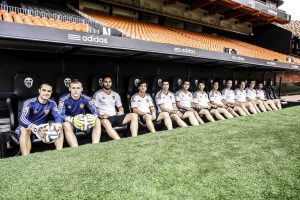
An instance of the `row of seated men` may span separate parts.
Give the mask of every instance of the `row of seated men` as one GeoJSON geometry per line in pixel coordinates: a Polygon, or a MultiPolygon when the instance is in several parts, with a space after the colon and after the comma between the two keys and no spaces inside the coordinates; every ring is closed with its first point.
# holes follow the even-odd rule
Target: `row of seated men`
{"type": "MultiPolygon", "coordinates": [[[[82,131],[83,122],[77,117],[89,113],[94,116],[87,121],[92,134],[92,143],[99,143],[101,134],[101,125],[105,129],[107,133],[112,139],[117,140],[121,138],[113,127],[128,124],[130,127],[131,136],[134,137],[138,136],[139,121],[144,123],[150,132],[156,132],[155,124],[162,121],[168,131],[173,129],[173,122],[180,127],[188,127],[187,122],[192,125],[204,124],[203,118],[210,122],[227,119],[274,110],[281,109],[281,105],[280,101],[276,99],[272,100],[266,98],[262,83],[258,83],[258,90],[254,89],[255,85],[255,81],[251,81],[248,88],[245,90],[245,82],[241,81],[238,88],[235,91],[231,90],[232,84],[232,80],[227,80],[225,89],[219,92],[219,84],[216,80],[212,82],[212,90],[207,94],[205,91],[205,81],[198,81],[198,90],[193,94],[189,92],[190,84],[190,80],[184,80],[181,85],[181,89],[174,94],[169,89],[169,81],[165,79],[161,81],[161,89],[155,96],[155,100],[147,93],[148,85],[146,81],[141,80],[136,83],[138,92],[131,96],[130,106],[132,113],[124,113],[124,109],[122,103],[120,95],[116,92],[112,90],[112,80],[111,76],[104,76],[102,79],[103,88],[94,93],[93,98],[82,93],[83,89],[82,83],[77,79],[72,80],[69,86],[69,92],[62,95],[59,99],[58,105],[51,99],[52,91],[52,87],[49,83],[44,83],[40,85],[38,97],[31,98],[25,101],[23,105],[19,120],[19,125],[15,132],[20,135],[20,146],[22,155],[28,155],[31,150],[31,142],[37,135],[32,133],[39,125],[47,123],[50,115],[56,123],[56,129],[59,136],[54,142],[57,150],[62,149],[65,138],[70,147],[77,147],[78,144],[75,132],[82,131]]],[[[43,137],[44,129],[38,129],[38,135],[43,137]]]]}

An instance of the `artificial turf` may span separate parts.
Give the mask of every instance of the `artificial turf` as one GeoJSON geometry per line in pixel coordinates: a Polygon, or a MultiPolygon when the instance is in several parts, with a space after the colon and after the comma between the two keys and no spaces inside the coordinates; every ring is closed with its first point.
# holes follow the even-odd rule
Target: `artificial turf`
{"type": "Polygon", "coordinates": [[[0,160],[0,199],[300,199],[300,106],[281,110],[207,124],[196,127],[190,127],[140,136],[136,138],[130,138],[93,145],[84,145],[75,149],[67,148],[60,151],[50,151],[32,154],[26,157],[17,157],[0,160]]]}

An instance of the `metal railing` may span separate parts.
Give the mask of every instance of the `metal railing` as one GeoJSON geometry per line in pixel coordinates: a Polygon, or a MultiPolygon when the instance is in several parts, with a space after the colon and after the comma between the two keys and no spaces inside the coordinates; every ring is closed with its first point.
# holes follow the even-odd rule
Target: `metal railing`
{"type": "Polygon", "coordinates": [[[0,4],[0,8],[1,10],[5,10],[9,12],[14,12],[18,14],[23,14],[35,16],[36,16],[44,18],[43,17],[50,19],[54,19],[64,21],[66,21],[78,23],[88,24],[86,19],[78,18],[68,16],[49,13],[36,11],[28,9],[15,7],[11,6],[5,5],[0,4]]]}
{"type": "MultiPolygon", "coordinates": [[[[95,21],[95,20],[81,12],[77,10],[70,6],[68,6],[69,8],[85,18],[86,19],[62,15],[44,12],[41,12],[29,9],[15,7],[6,5],[0,4],[0,10],[5,10],[8,12],[14,12],[18,14],[22,14],[34,16],[38,16],[38,17],[51,19],[60,20],[64,22],[71,22],[80,23],[88,25],[89,30],[87,31],[90,33],[97,34],[101,34],[101,31],[90,26],[92,25],[103,26],[102,24],[95,21]]],[[[46,7],[45,10],[47,9],[46,7]]]]}

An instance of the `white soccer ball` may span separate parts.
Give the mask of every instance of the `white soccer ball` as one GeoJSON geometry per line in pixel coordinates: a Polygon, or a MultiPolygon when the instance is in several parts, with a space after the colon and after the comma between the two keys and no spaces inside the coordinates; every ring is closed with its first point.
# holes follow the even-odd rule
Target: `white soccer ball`
{"type": "Polygon", "coordinates": [[[88,131],[91,127],[90,126],[90,122],[89,124],[88,119],[86,115],[83,115],[83,123],[80,129],[82,131],[88,131]]]}
{"type": "Polygon", "coordinates": [[[73,118],[73,122],[72,122],[75,128],[79,129],[81,131],[88,131],[94,127],[95,125],[95,121],[96,123],[97,116],[90,114],[82,115],[84,114],[80,114],[78,115],[73,118]]]}
{"type": "Polygon", "coordinates": [[[37,137],[45,143],[49,144],[55,142],[59,137],[59,133],[58,135],[56,124],[52,123],[50,124],[49,123],[40,125],[38,127],[37,126],[33,132],[37,137]],[[40,130],[44,128],[45,129],[44,136],[40,135],[40,130]]]}
{"type": "Polygon", "coordinates": [[[88,127],[90,129],[95,126],[96,121],[97,117],[96,115],[90,114],[86,114],[87,119],[89,124],[88,127]]]}

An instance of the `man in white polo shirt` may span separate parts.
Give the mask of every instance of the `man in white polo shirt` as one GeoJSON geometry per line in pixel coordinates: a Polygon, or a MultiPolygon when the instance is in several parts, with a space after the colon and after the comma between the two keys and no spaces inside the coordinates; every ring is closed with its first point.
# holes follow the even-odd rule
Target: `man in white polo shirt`
{"type": "Polygon", "coordinates": [[[225,87],[222,91],[222,94],[224,98],[224,104],[232,108],[235,112],[239,113],[240,116],[245,116],[248,114],[243,110],[247,110],[245,107],[244,109],[241,107],[245,106],[243,104],[239,106],[238,106],[235,101],[235,94],[233,90],[231,89],[232,85],[232,80],[227,80],[226,83],[226,89],[225,87]]]}
{"type": "Polygon", "coordinates": [[[220,84],[216,81],[213,81],[212,84],[212,89],[209,94],[209,98],[213,108],[217,109],[219,113],[223,114],[226,117],[224,118],[230,119],[235,117],[230,113],[231,112],[234,112],[233,109],[225,105],[223,102],[224,99],[220,91],[218,91],[219,85],[220,84]],[[228,111],[230,110],[230,112],[228,111]]]}
{"type": "Polygon", "coordinates": [[[263,83],[259,83],[258,85],[258,89],[256,91],[257,99],[261,100],[263,103],[265,107],[268,111],[282,109],[282,107],[280,101],[281,100],[276,101],[269,99],[269,101],[266,97],[264,89],[263,90],[264,86],[263,83]],[[277,104],[278,108],[276,106],[277,104]]]}
{"type": "Polygon", "coordinates": [[[203,120],[200,117],[197,111],[196,112],[192,106],[193,101],[193,97],[192,93],[188,91],[190,86],[190,82],[188,80],[184,80],[181,87],[183,88],[176,92],[175,96],[176,104],[180,111],[183,113],[183,117],[186,115],[190,115],[189,120],[192,125],[195,125],[204,124],[203,120]],[[191,114],[189,113],[193,113],[193,115],[191,114]]]}
{"type": "Polygon", "coordinates": [[[132,137],[136,137],[138,132],[138,116],[134,113],[124,114],[124,109],[122,105],[121,99],[118,93],[114,92],[111,87],[112,87],[112,77],[107,75],[102,78],[103,82],[103,89],[99,90],[94,94],[93,99],[95,107],[97,108],[101,119],[101,123],[106,130],[109,136],[114,139],[121,139],[117,133],[113,128],[113,126],[118,126],[130,123],[130,128],[132,137]],[[117,106],[118,112],[116,109],[117,106]]]}
{"type": "Polygon", "coordinates": [[[193,107],[199,109],[199,113],[200,115],[204,115],[210,122],[215,122],[215,120],[212,115],[213,115],[219,120],[225,120],[225,119],[216,109],[212,108],[212,106],[210,102],[207,94],[204,90],[205,86],[205,81],[201,80],[198,84],[198,91],[196,91],[193,95],[194,102],[193,103],[193,107]]]}
{"type": "Polygon", "coordinates": [[[154,121],[159,121],[164,120],[165,125],[169,131],[173,129],[172,124],[171,118],[167,112],[161,112],[157,114],[156,111],[153,101],[150,95],[146,93],[147,89],[148,86],[146,82],[142,80],[138,84],[138,93],[134,94],[131,98],[131,107],[134,113],[135,113],[139,116],[140,120],[146,123],[146,125],[150,132],[155,132],[155,128],[153,122],[154,121]]]}
{"type": "Polygon", "coordinates": [[[245,82],[244,81],[240,81],[238,85],[238,87],[235,91],[235,100],[237,104],[238,105],[242,107],[243,109],[247,114],[248,115],[250,114],[249,111],[255,114],[257,113],[256,109],[253,107],[252,103],[247,101],[246,97],[247,97],[246,91],[244,90],[245,86],[245,82]]]}
{"type": "Polygon", "coordinates": [[[247,94],[246,99],[250,102],[251,102],[258,113],[261,113],[261,111],[266,112],[266,109],[263,104],[262,101],[256,98],[256,90],[254,89],[255,85],[256,82],[253,80],[251,80],[249,84],[249,87],[245,89],[246,93],[246,96],[247,94]]]}
{"type": "Polygon", "coordinates": [[[168,112],[170,116],[171,119],[176,122],[179,127],[187,127],[187,124],[181,119],[183,116],[183,115],[178,109],[176,105],[175,98],[174,94],[173,93],[169,91],[169,81],[167,80],[162,80],[161,86],[161,90],[157,93],[155,98],[159,113],[162,112],[168,112]]]}

